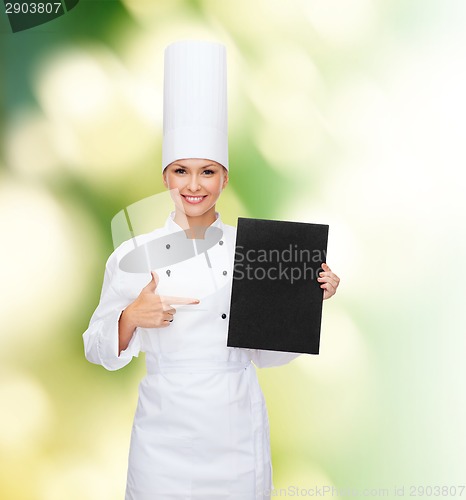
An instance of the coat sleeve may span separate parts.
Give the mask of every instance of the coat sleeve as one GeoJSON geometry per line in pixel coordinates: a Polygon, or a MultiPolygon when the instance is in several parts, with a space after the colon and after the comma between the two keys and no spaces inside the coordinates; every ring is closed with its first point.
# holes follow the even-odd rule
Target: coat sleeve
{"type": "Polygon", "coordinates": [[[134,356],[138,356],[141,348],[141,344],[137,328],[127,348],[118,355],[118,322],[121,314],[130,301],[120,293],[118,283],[118,269],[117,258],[114,252],[107,261],[101,295],[99,304],[91,318],[89,326],[83,335],[84,347],[86,359],[92,363],[99,364],[108,370],[117,370],[128,364],[134,356]]]}
{"type": "Polygon", "coordinates": [[[251,352],[251,358],[253,362],[258,368],[262,368],[278,366],[286,364],[297,358],[301,353],[294,353],[277,351],[273,351],[252,349],[251,352]]]}

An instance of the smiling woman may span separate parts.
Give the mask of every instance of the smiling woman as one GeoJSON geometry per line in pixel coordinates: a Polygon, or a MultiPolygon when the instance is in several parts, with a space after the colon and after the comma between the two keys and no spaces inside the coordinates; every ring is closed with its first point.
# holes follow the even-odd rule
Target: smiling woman
{"type": "MultiPolygon", "coordinates": [[[[146,353],[147,375],[140,384],[138,404],[132,431],[125,500],[148,500],[163,498],[174,500],[268,500],[272,487],[272,476],[268,418],[264,400],[252,362],[258,367],[281,365],[293,360],[299,354],[227,347],[227,338],[236,233],[236,229],[223,223],[215,206],[229,179],[227,155],[225,53],[223,45],[204,42],[175,42],[166,51],[163,161],[162,166],[164,184],[170,191],[175,207],[163,227],[120,245],[108,260],[100,302],[84,335],[85,351],[88,360],[112,371],[123,367],[142,351],[146,353]],[[135,245],[147,249],[151,243],[166,260],[150,273],[125,273],[121,263],[135,245]],[[214,233],[219,236],[209,245],[214,233]]],[[[320,281],[325,293],[332,295],[338,285],[338,278],[326,268],[320,281]]]]}
{"type": "Polygon", "coordinates": [[[221,193],[228,183],[228,171],[217,162],[204,159],[192,159],[176,160],[164,170],[163,177],[164,185],[174,193],[178,192],[179,196],[173,196],[176,209],[174,221],[185,229],[194,225],[208,227],[215,221],[215,205],[221,193]]]}

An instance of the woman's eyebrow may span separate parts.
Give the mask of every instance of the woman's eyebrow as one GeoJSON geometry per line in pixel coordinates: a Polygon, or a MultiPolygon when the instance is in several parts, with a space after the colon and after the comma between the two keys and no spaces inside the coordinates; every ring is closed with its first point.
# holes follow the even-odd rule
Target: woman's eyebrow
{"type": "MultiPolygon", "coordinates": [[[[199,169],[204,169],[218,166],[216,165],[212,163],[212,164],[203,165],[199,167],[197,167],[199,169]]],[[[171,165],[175,166],[189,170],[190,170],[190,167],[186,166],[180,164],[175,162],[171,165]]],[[[196,169],[197,168],[195,167],[192,168],[196,169]]]]}

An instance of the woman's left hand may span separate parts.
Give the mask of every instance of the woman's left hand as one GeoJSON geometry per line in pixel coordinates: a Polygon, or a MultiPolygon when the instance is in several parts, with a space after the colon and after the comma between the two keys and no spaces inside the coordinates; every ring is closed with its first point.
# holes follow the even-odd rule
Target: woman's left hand
{"type": "Polygon", "coordinates": [[[336,274],[332,272],[329,266],[325,262],[322,265],[323,272],[320,272],[317,281],[321,283],[321,288],[324,289],[323,300],[327,299],[333,296],[336,292],[339,285],[340,279],[336,274]]]}

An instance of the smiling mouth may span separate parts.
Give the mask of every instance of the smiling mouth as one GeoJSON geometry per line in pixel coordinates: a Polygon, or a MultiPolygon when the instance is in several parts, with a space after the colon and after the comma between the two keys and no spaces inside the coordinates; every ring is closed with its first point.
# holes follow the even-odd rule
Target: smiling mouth
{"type": "Polygon", "coordinates": [[[202,202],[207,195],[201,196],[192,196],[182,195],[183,197],[188,203],[193,204],[198,204],[202,202]]]}

